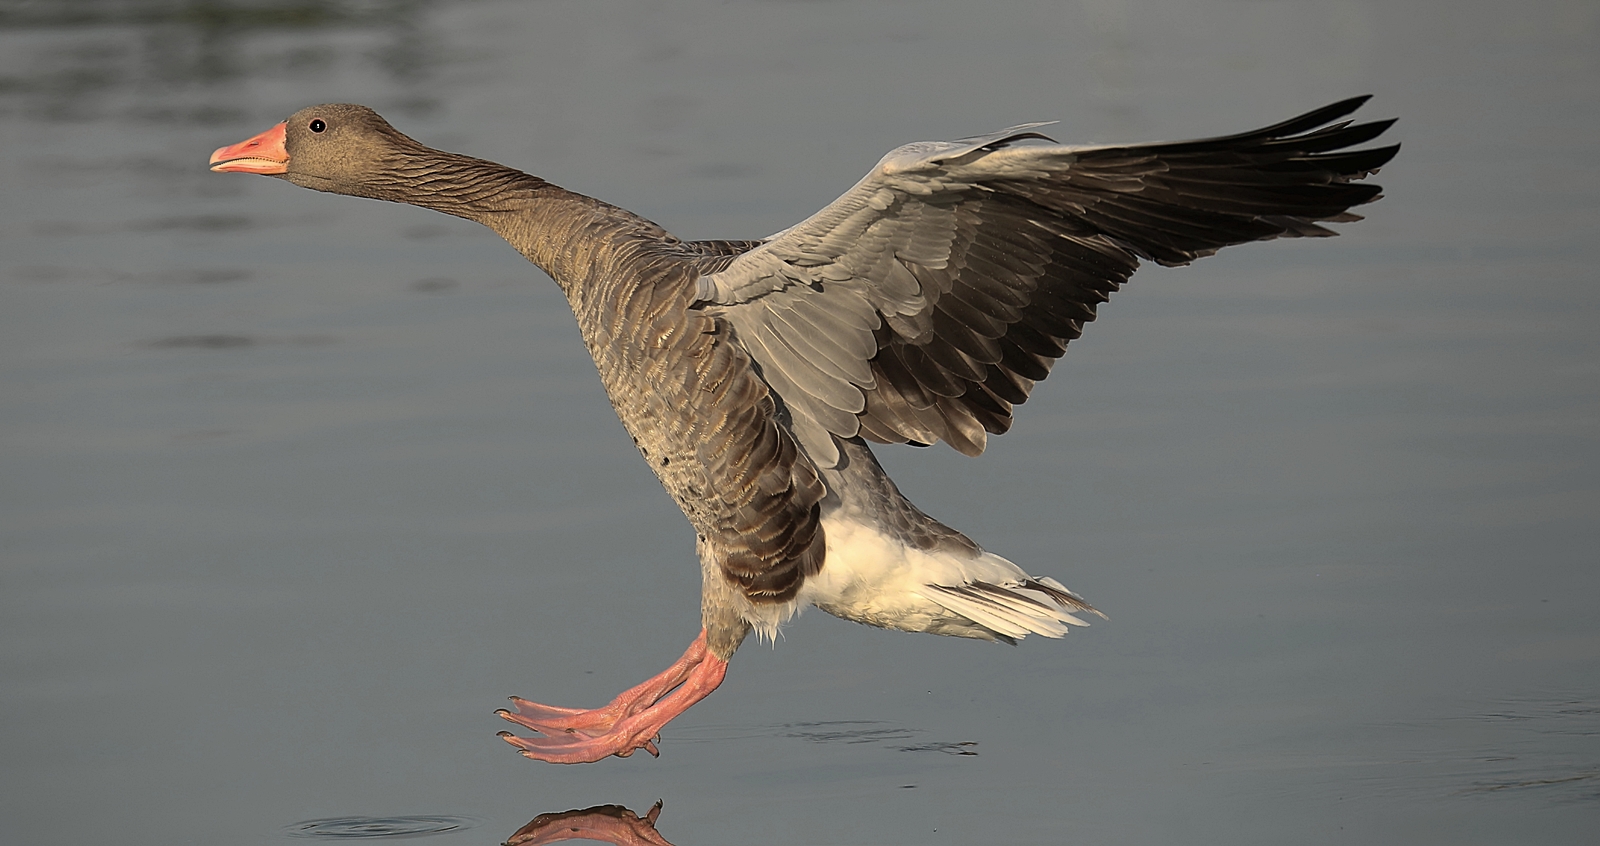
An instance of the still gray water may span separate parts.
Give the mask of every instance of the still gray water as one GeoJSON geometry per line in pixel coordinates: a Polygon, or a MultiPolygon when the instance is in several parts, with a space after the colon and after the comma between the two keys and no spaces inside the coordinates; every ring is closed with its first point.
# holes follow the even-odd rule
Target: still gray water
{"type": "Polygon", "coordinates": [[[1580,844],[1600,832],[1600,277],[1588,256],[1600,231],[1600,8],[1591,3],[1041,2],[1037,3],[563,2],[8,0],[0,5],[0,805],[7,843],[264,844],[409,832],[440,844],[501,843],[538,815],[616,804],[606,822],[632,825],[662,799],[657,829],[670,843],[1580,844]],[[747,642],[720,690],[667,728],[661,754],[566,767],[526,762],[495,737],[505,696],[595,706],[674,659],[699,627],[694,535],[627,441],[555,286],[488,231],[445,216],[206,170],[206,156],[316,102],[363,101],[421,142],[509,164],[648,216],[685,238],[758,238],[801,220],[847,188],[893,146],[1046,119],[1063,142],[1133,142],[1241,132],[1362,92],[1365,118],[1397,117],[1401,155],[1376,178],[1387,194],[1336,238],[1243,245],[1185,268],[1140,270],[979,460],[943,448],[879,450],[895,480],[924,509],[1034,572],[1056,575],[1111,616],[1059,642],[1031,637],[1017,648],[868,629],[808,611],[772,646],[747,642]]]}

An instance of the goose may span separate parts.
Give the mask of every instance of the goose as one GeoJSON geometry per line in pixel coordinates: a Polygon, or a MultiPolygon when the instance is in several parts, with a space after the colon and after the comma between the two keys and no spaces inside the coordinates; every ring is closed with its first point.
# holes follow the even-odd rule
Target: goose
{"type": "Polygon", "coordinates": [[[1173,267],[1247,241],[1335,235],[1325,224],[1360,220],[1349,209],[1378,199],[1381,187],[1362,180],[1396,155],[1399,145],[1351,149],[1378,138],[1394,121],[1345,120],[1369,98],[1347,99],[1256,131],[1197,140],[1129,145],[1062,145],[1031,123],[959,140],[911,143],[889,152],[856,185],[805,221],[765,239],[683,241],[647,219],[501,164],[429,148],[400,132],[370,107],[336,103],[305,108],[259,135],[214,151],[211,170],[272,176],[314,190],[414,205],[487,225],[557,283],[565,294],[614,408],[640,453],[693,526],[702,578],[702,631],[672,666],[595,710],[549,706],[517,697],[497,714],[533,734],[498,733],[528,758],[555,763],[593,762],[643,749],[655,757],[663,727],[722,684],[733,653],[752,631],[769,639],[804,605],[875,627],[1013,643],[1031,633],[1056,639],[1100,612],[1058,580],[1024,569],[921,511],[896,489],[869,444],[947,445],[972,457],[1012,425],[1013,413],[1142,261],[1173,267]]]}

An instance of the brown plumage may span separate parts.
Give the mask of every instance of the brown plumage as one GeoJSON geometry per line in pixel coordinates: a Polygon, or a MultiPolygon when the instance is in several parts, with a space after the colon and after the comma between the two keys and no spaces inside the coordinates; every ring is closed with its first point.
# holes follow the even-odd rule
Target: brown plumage
{"type": "Polygon", "coordinates": [[[1033,633],[1058,637],[1094,608],[1051,578],[1033,576],[915,508],[884,474],[864,442],[932,444],[941,440],[972,456],[1011,425],[1015,409],[1143,259],[1173,266],[1243,241],[1334,234],[1319,223],[1357,220],[1347,209],[1377,198],[1378,187],[1356,182],[1393,156],[1398,147],[1347,150],[1376,137],[1393,122],[1334,123],[1365,100],[1357,97],[1256,132],[1197,141],[1121,147],[1067,147],[1051,143],[1029,125],[962,141],[912,144],[892,152],[857,186],[807,221],[763,241],[683,242],[641,217],[502,165],[430,149],[403,135],[367,107],[335,104],[307,108],[260,136],[216,151],[213,170],[269,174],[314,189],[423,206],[488,225],[562,286],[617,413],[645,458],[696,530],[703,577],[703,633],[672,668],[591,712],[521,701],[501,715],[544,736],[503,736],[529,757],[566,763],[650,750],[662,726],[720,684],[729,657],[753,627],[769,634],[803,603],[871,625],[1005,641],[1033,633]]]}

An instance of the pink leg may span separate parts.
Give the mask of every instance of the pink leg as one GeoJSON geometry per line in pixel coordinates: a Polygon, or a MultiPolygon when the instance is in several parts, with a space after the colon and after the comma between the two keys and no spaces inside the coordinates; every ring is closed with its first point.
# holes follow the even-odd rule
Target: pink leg
{"type": "Polygon", "coordinates": [[[503,718],[542,733],[547,737],[522,738],[503,731],[498,735],[519,748],[525,757],[555,763],[594,762],[611,755],[626,757],[641,748],[658,756],[654,741],[662,727],[713,691],[725,677],[727,662],[708,652],[704,630],[679,660],[662,673],[620,695],[605,707],[588,711],[542,705],[513,697],[516,713],[504,710],[495,712],[503,718]]]}
{"type": "Polygon", "coordinates": [[[610,730],[616,722],[650,706],[687,679],[692,669],[704,659],[707,648],[704,630],[683,655],[665,671],[622,693],[606,706],[591,710],[544,705],[516,697],[511,697],[516,712],[499,709],[496,714],[505,719],[546,734],[554,735],[573,730],[606,732],[610,730]]]}

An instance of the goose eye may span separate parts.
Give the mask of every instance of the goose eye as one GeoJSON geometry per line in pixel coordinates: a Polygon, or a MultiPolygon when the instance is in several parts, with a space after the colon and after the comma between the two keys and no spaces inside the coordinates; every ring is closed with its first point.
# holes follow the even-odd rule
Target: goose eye
{"type": "Polygon", "coordinates": [[[309,129],[314,133],[320,133],[325,130],[326,126],[323,120],[319,119],[313,119],[309,125],[309,129]]]}

